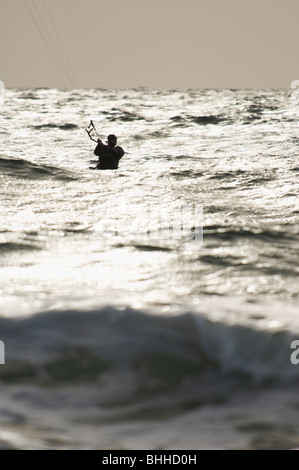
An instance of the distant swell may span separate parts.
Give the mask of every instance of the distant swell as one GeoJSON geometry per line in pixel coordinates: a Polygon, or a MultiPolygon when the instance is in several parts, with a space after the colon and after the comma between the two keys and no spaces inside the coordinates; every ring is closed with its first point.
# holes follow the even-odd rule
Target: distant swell
{"type": "Polygon", "coordinates": [[[201,125],[207,125],[211,124],[216,125],[220,123],[221,122],[228,121],[228,118],[226,118],[221,115],[211,115],[195,116],[189,115],[183,116],[180,115],[172,117],[171,116],[170,120],[180,125],[184,123],[191,122],[201,125]]]}
{"type": "Polygon", "coordinates": [[[177,178],[175,179],[192,178],[199,178],[205,175],[201,172],[198,172],[190,170],[184,170],[179,172],[174,172],[170,173],[170,176],[177,178]]]}
{"type": "Polygon", "coordinates": [[[24,243],[19,243],[7,242],[3,242],[5,243],[0,243],[0,253],[5,253],[19,251],[27,251],[37,250],[41,249],[38,246],[24,243]]]}
{"type": "Polygon", "coordinates": [[[265,242],[279,242],[290,240],[294,240],[298,239],[298,235],[285,232],[287,231],[255,230],[246,229],[230,227],[209,226],[205,226],[204,229],[204,238],[219,240],[223,240],[232,241],[238,239],[252,239],[259,240],[265,242]]]}
{"type": "Polygon", "coordinates": [[[240,257],[227,255],[227,256],[206,255],[199,257],[199,261],[205,264],[212,265],[219,268],[219,269],[228,267],[232,267],[236,270],[243,271],[253,271],[263,273],[266,275],[272,276],[274,275],[298,277],[299,276],[298,271],[296,265],[293,270],[291,267],[285,268],[280,266],[278,261],[274,259],[271,265],[269,260],[262,263],[260,262],[258,266],[256,263],[245,261],[240,257]]]}
{"type": "Polygon", "coordinates": [[[214,124],[214,125],[224,121],[224,118],[220,116],[216,115],[209,115],[207,116],[199,116],[189,117],[190,120],[197,124],[204,125],[210,124],[214,124]]]}
{"type": "Polygon", "coordinates": [[[0,173],[5,173],[12,177],[29,179],[33,179],[52,178],[60,180],[71,180],[76,179],[73,175],[66,170],[61,169],[56,167],[45,165],[41,165],[30,162],[26,160],[20,159],[0,158],[0,173]]]}
{"type": "Polygon", "coordinates": [[[220,180],[228,178],[234,178],[240,176],[242,176],[246,174],[246,172],[242,170],[236,170],[238,171],[220,172],[219,172],[208,178],[211,180],[215,180],[213,179],[220,180]]]}
{"type": "Polygon", "coordinates": [[[109,112],[103,112],[108,120],[114,122],[114,121],[127,122],[144,120],[146,119],[138,114],[127,111],[119,110],[114,108],[109,112]]]}
{"type": "Polygon", "coordinates": [[[46,129],[52,129],[68,130],[72,130],[78,128],[78,125],[70,123],[63,124],[59,124],[47,123],[46,124],[42,124],[33,126],[32,127],[37,130],[46,129]]]}

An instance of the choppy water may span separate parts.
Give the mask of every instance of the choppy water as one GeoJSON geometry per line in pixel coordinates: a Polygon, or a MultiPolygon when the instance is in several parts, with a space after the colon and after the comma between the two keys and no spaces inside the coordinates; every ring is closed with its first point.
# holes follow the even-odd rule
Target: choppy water
{"type": "Polygon", "coordinates": [[[5,344],[6,364],[0,366],[1,395],[0,412],[2,447],[36,448],[290,448],[299,444],[298,367],[290,362],[291,340],[299,338],[298,303],[298,181],[299,165],[298,104],[287,90],[89,90],[68,92],[42,89],[34,90],[8,90],[0,118],[0,213],[0,338],[5,344]],[[126,152],[117,171],[92,171],[94,146],[84,129],[92,118],[102,139],[113,132],[126,152]]]}

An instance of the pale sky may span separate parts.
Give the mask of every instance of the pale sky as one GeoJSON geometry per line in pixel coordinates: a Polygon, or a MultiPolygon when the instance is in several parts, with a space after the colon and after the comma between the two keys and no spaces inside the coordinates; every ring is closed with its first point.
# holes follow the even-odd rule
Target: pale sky
{"type": "Polygon", "coordinates": [[[288,88],[292,81],[299,79],[298,47],[299,43],[299,0],[0,0],[0,78],[7,87],[72,87],[74,82],[81,88],[97,87],[101,88],[157,87],[168,88],[288,88]],[[56,44],[56,51],[51,53],[56,57],[60,53],[65,67],[67,63],[45,7],[45,1],[53,20],[75,77],[71,80],[55,65],[41,36],[24,4],[28,5],[38,24],[42,34],[46,35],[46,25],[50,33],[47,44],[56,44]]]}

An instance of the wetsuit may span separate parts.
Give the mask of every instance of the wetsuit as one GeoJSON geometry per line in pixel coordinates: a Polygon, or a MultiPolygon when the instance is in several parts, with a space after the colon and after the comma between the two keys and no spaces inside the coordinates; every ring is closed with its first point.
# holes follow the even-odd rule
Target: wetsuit
{"type": "Polygon", "coordinates": [[[118,146],[114,147],[101,143],[97,145],[94,151],[94,154],[99,157],[99,163],[96,168],[101,170],[110,169],[118,169],[119,160],[121,159],[125,152],[122,148],[118,146]]]}

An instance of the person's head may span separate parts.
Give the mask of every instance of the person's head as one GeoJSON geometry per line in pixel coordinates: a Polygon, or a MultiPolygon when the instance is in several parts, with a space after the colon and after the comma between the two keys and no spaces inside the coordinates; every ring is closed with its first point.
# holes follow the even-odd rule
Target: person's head
{"type": "Polygon", "coordinates": [[[107,139],[108,140],[108,144],[112,146],[112,147],[116,146],[117,142],[117,137],[114,135],[109,135],[107,139]]]}

